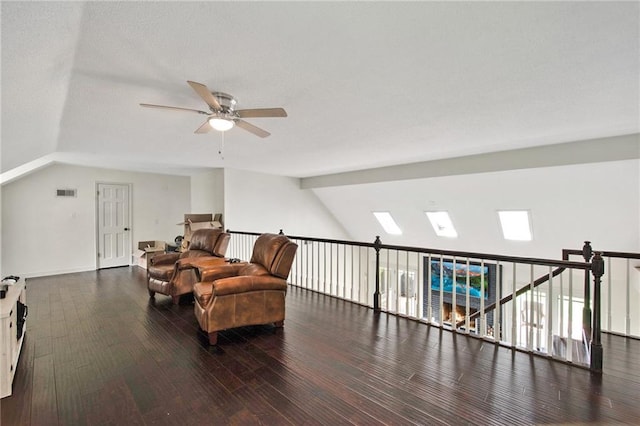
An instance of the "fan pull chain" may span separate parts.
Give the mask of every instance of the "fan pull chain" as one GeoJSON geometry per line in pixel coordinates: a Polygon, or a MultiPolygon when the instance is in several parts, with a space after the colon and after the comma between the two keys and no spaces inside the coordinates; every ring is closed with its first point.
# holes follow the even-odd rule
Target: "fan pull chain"
{"type": "Polygon", "coordinates": [[[218,153],[219,154],[221,159],[224,160],[224,146],[225,136],[225,132],[220,132],[221,134],[221,140],[220,147],[218,153]]]}

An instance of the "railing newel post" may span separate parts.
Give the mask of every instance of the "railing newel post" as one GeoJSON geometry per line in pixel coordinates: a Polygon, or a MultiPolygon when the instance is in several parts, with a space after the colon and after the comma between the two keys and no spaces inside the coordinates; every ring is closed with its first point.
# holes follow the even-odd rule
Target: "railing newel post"
{"type": "Polygon", "coordinates": [[[373,303],[374,313],[381,313],[380,298],[380,252],[382,243],[380,239],[380,236],[376,236],[374,243],[374,248],[376,252],[375,265],[375,274],[376,272],[375,281],[375,290],[373,298],[373,303]]]}
{"type": "MultiPolygon", "coordinates": [[[[591,328],[592,315],[590,289],[590,273],[589,269],[585,269],[584,290],[583,320],[583,329],[587,339],[591,338],[592,329],[591,328]]],[[[582,255],[585,262],[589,263],[593,255],[593,251],[589,241],[585,241],[582,250],[582,255]]]]}
{"type": "Polygon", "coordinates": [[[601,280],[604,273],[604,260],[602,257],[601,252],[595,252],[591,265],[591,271],[594,277],[594,286],[593,299],[594,303],[593,322],[593,336],[591,341],[590,350],[591,354],[590,365],[591,370],[597,372],[601,373],[603,364],[603,349],[601,341],[601,280]]]}

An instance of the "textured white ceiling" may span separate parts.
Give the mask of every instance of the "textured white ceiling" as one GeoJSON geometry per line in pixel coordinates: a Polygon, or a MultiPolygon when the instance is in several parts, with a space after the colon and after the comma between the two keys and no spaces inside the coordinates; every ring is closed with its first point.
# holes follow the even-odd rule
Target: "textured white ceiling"
{"type": "Polygon", "coordinates": [[[53,153],[77,159],[89,158],[107,167],[171,170],[193,167],[231,167],[268,173],[303,177],[500,150],[640,132],[639,2],[206,2],[2,2],[2,172],[53,153]],[[237,128],[225,133],[224,158],[218,154],[223,139],[219,133],[197,135],[192,132],[204,121],[198,114],[140,108],[140,102],[206,109],[204,103],[186,83],[187,79],[204,83],[211,89],[233,94],[238,100],[238,108],[285,107],[290,117],[247,120],[273,133],[265,140],[237,128]]]}

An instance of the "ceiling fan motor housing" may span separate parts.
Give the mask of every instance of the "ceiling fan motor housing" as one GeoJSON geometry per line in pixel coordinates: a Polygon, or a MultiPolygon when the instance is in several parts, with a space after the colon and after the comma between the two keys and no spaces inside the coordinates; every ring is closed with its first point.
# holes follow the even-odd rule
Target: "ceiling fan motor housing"
{"type": "Polygon", "coordinates": [[[226,93],[220,92],[212,92],[212,95],[215,97],[222,108],[222,112],[233,112],[237,103],[236,99],[232,96],[226,93]]]}

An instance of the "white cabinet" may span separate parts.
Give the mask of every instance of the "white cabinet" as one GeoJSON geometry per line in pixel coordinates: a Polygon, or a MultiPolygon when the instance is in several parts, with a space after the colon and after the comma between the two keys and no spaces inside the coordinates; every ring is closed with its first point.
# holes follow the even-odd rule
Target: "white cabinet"
{"type": "Polygon", "coordinates": [[[26,288],[24,279],[20,279],[16,284],[9,286],[6,296],[0,300],[0,398],[11,395],[12,391],[12,384],[24,338],[26,327],[26,288]]]}

